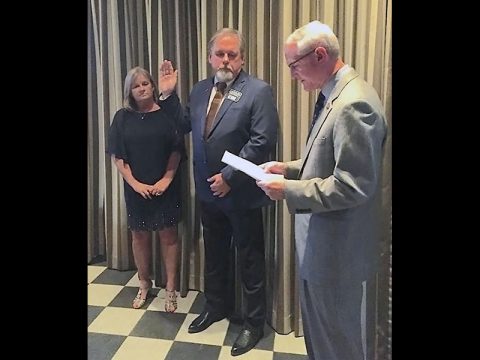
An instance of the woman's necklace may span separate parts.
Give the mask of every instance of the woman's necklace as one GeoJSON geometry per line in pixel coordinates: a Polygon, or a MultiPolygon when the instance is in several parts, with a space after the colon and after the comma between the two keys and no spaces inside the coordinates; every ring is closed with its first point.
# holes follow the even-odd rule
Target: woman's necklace
{"type": "Polygon", "coordinates": [[[155,111],[155,104],[150,108],[151,109],[144,112],[137,111],[140,113],[140,119],[143,120],[150,111],[155,111]]]}

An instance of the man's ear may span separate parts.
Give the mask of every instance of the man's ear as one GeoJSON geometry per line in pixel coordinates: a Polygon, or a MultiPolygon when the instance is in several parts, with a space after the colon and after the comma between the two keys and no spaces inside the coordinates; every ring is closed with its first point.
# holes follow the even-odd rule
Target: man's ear
{"type": "Polygon", "coordinates": [[[317,47],[315,50],[315,54],[317,57],[317,61],[318,61],[322,60],[325,56],[326,53],[324,52],[326,51],[325,48],[321,47],[317,47]]]}

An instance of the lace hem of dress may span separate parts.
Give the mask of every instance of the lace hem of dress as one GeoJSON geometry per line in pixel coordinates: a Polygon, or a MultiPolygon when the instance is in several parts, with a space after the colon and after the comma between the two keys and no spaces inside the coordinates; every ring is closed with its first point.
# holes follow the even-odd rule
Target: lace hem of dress
{"type": "Polygon", "coordinates": [[[140,231],[155,231],[162,230],[165,228],[171,227],[177,225],[179,221],[179,215],[173,215],[165,216],[160,219],[153,220],[137,219],[130,215],[128,215],[128,219],[127,224],[129,230],[140,231]]]}

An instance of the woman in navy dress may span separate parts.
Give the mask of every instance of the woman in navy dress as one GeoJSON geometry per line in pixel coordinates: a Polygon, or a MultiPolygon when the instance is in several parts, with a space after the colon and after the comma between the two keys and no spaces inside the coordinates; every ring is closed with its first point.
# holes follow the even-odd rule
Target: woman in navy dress
{"type": "Polygon", "coordinates": [[[161,250],[167,274],[165,311],[174,312],[177,308],[175,288],[178,257],[178,242],[177,225],[181,216],[180,199],[180,180],[177,171],[180,161],[185,158],[185,150],[183,133],[177,129],[178,120],[158,105],[158,88],[150,73],[138,66],[129,71],[125,79],[123,108],[117,111],[110,128],[108,139],[108,152],[124,180],[124,190],[128,219],[128,227],[132,233],[132,246],[135,263],[137,267],[140,286],[138,293],[133,302],[133,308],[137,309],[143,306],[152,285],[150,274],[150,266],[152,253],[151,232],[156,230],[160,238],[161,250]]]}

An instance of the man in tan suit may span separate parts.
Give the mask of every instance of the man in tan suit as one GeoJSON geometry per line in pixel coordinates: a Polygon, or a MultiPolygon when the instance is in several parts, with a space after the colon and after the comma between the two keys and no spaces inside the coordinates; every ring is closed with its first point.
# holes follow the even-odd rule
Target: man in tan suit
{"type": "Polygon", "coordinates": [[[266,172],[284,175],[285,179],[256,182],[272,200],[285,199],[289,210],[295,217],[296,252],[300,270],[300,297],[306,347],[310,360],[364,360],[364,351],[362,347],[361,320],[362,283],[375,273],[380,218],[379,207],[382,153],[387,127],[381,102],[374,88],[363,80],[355,70],[340,59],[338,39],[328,26],[316,20],[294,31],[287,39],[284,48],[285,57],[293,78],[302,82],[305,90],[310,91],[321,89],[316,106],[308,139],[300,159],[284,163],[270,162],[262,165],[266,172]]]}

